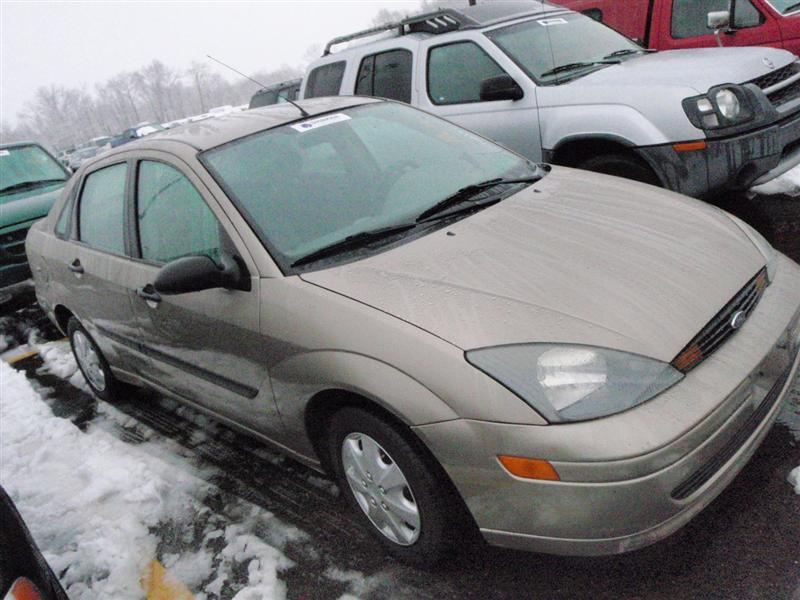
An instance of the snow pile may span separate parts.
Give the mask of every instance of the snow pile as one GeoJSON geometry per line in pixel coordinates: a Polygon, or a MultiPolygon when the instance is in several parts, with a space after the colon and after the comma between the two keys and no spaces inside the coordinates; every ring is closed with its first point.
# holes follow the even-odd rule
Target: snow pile
{"type": "Polygon", "coordinates": [[[761,185],[751,188],[750,192],[763,195],[778,195],[783,194],[795,197],[800,196],[800,165],[771,181],[761,185]]]}
{"type": "Polygon", "coordinates": [[[69,341],[62,340],[58,341],[39,344],[34,345],[44,363],[44,365],[38,369],[38,373],[50,374],[60,378],[68,380],[71,384],[87,393],[91,393],[90,389],[78,367],[71,348],[69,341]]]}
{"type": "MultiPolygon", "coordinates": [[[[19,508],[47,560],[59,576],[70,597],[77,600],[90,598],[141,599],[141,578],[162,545],[170,545],[163,536],[170,532],[191,532],[205,518],[205,544],[199,551],[162,557],[200,598],[218,598],[225,586],[225,594],[239,600],[286,597],[284,586],[277,573],[292,564],[277,547],[304,534],[279,522],[270,513],[236,499],[224,508],[223,515],[212,513],[203,503],[211,486],[193,474],[191,466],[177,464],[174,455],[147,442],[138,446],[127,444],[97,426],[84,433],[66,419],[55,417],[24,376],[0,361],[0,481],[19,508]],[[226,582],[228,573],[244,567],[247,572],[247,584],[226,582]]],[[[46,351],[52,370],[69,377],[68,363],[57,350],[46,351]]]]}

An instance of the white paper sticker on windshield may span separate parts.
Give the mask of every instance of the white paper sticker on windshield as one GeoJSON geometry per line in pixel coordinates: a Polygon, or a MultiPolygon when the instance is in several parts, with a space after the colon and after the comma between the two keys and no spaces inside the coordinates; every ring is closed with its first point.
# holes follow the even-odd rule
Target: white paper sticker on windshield
{"type": "Polygon", "coordinates": [[[348,115],[341,113],[327,115],[299,123],[300,124],[291,125],[291,128],[301,132],[309,131],[321,127],[352,119],[348,115]]]}
{"type": "Polygon", "coordinates": [[[565,25],[569,23],[563,18],[552,18],[539,20],[537,22],[541,25],[546,27],[550,26],[559,25],[565,25]]]}
{"type": "Polygon", "coordinates": [[[10,155],[10,152],[7,150],[0,150],[0,156],[6,156],[10,155]]]}

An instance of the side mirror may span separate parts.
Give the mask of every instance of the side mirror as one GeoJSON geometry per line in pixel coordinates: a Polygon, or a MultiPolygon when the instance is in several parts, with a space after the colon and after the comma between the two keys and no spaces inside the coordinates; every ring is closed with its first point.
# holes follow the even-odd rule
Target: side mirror
{"type": "Polygon", "coordinates": [[[234,259],[227,257],[222,258],[223,268],[218,267],[208,256],[188,256],[169,262],[160,269],[153,284],[157,292],[164,295],[175,295],[217,288],[250,290],[249,280],[243,274],[242,270],[234,259]]]}
{"type": "Polygon", "coordinates": [[[709,12],[707,18],[707,28],[713,30],[719,30],[726,29],[730,24],[730,12],[726,10],[722,11],[709,12]]]}
{"type": "Polygon", "coordinates": [[[480,101],[489,101],[510,100],[515,101],[524,98],[524,93],[522,89],[511,76],[507,74],[503,74],[498,76],[487,78],[481,82],[480,91],[480,101]]]}

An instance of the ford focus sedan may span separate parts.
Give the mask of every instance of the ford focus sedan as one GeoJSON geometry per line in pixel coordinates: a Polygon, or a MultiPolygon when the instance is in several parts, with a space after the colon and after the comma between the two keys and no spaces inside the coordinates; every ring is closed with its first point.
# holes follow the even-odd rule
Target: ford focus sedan
{"type": "Polygon", "coordinates": [[[362,98],[324,98],[248,111],[160,133],[98,157],[80,169],[47,219],[33,228],[26,242],[40,303],[69,338],[79,365],[96,396],[110,400],[126,385],[145,385],[202,409],[318,469],[334,474],[349,505],[392,555],[411,563],[431,564],[457,542],[461,528],[477,528],[491,544],[543,552],[592,555],[626,552],[653,543],[685,525],[729,484],[763,440],[798,369],[800,338],[800,269],[743,222],[699,202],[642,184],[574,170],[537,165],[475,134],[401,104],[362,98]]]}

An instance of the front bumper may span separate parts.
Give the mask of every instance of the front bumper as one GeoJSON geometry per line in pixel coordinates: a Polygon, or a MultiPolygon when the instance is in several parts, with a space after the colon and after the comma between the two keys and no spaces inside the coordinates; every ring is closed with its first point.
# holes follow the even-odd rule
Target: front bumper
{"type": "Polygon", "coordinates": [[[769,430],[798,371],[800,339],[800,268],[787,259],[781,259],[777,275],[758,307],[741,331],[673,388],[632,411],[595,421],[565,425],[529,426],[460,420],[417,427],[416,431],[442,463],[490,544],[555,554],[596,555],[620,553],[640,548],[662,539],[683,526],[714,499],[747,463],[769,430]],[[558,482],[525,480],[509,475],[495,458],[499,454],[549,459],[563,479],[558,482]]]}
{"type": "Polygon", "coordinates": [[[700,198],[725,189],[745,190],[756,184],[766,183],[800,163],[800,113],[767,127],[728,138],[707,140],[707,149],[688,152],[676,152],[671,144],[641,147],[636,150],[656,172],[666,188],[691,196],[700,198]]]}
{"type": "Polygon", "coordinates": [[[0,232],[0,288],[21,282],[31,277],[31,273],[25,251],[25,239],[30,228],[37,220],[33,220],[28,222],[16,224],[5,228],[0,232]]]}

